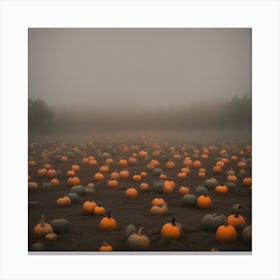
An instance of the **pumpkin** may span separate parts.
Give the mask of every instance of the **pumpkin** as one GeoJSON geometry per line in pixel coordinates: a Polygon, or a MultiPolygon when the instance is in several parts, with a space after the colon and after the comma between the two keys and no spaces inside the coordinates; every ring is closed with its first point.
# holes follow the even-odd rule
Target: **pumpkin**
{"type": "Polygon", "coordinates": [[[158,176],[162,174],[163,173],[162,169],[158,168],[154,168],[153,170],[153,174],[156,176],[158,176]]]}
{"type": "Polygon", "coordinates": [[[56,204],[59,206],[66,206],[71,204],[71,199],[67,196],[59,198],[56,200],[56,204]]]}
{"type": "Polygon", "coordinates": [[[166,168],[169,169],[174,169],[175,167],[175,163],[173,161],[170,161],[166,162],[166,168]]]}
{"type": "Polygon", "coordinates": [[[237,162],[238,160],[238,156],[236,155],[232,155],[230,159],[230,161],[237,162]]]}
{"type": "Polygon", "coordinates": [[[67,174],[69,177],[74,177],[75,175],[75,171],[73,170],[69,170],[68,169],[67,174]]]}
{"type": "Polygon", "coordinates": [[[203,154],[199,157],[204,160],[208,159],[208,154],[203,154]]]}
{"type": "Polygon", "coordinates": [[[73,186],[70,190],[70,193],[75,193],[82,196],[85,195],[85,188],[81,185],[75,185],[77,186],[73,186]]]}
{"type": "Polygon", "coordinates": [[[216,231],[218,227],[226,222],[226,216],[224,215],[219,215],[215,213],[213,214],[207,214],[202,218],[201,223],[201,228],[207,231],[213,232],[217,232],[216,231]]]}
{"type": "Polygon", "coordinates": [[[100,172],[104,174],[105,173],[109,172],[109,167],[110,166],[104,165],[100,167],[99,170],[100,172]]]}
{"type": "Polygon", "coordinates": [[[190,189],[188,187],[184,186],[183,186],[179,188],[179,193],[182,197],[183,196],[187,194],[190,194],[190,189]]]}
{"type": "Polygon", "coordinates": [[[50,177],[52,177],[56,176],[57,173],[55,169],[50,169],[47,171],[47,175],[50,177]]]}
{"type": "Polygon", "coordinates": [[[212,169],[213,174],[221,174],[222,172],[223,171],[221,166],[216,165],[216,167],[215,165],[212,169]]]}
{"type": "Polygon", "coordinates": [[[77,177],[72,177],[68,179],[68,183],[71,187],[72,186],[80,185],[80,179],[77,177]]]}
{"type": "Polygon", "coordinates": [[[149,190],[149,184],[144,182],[140,184],[139,187],[141,190],[145,192],[149,190]]]}
{"type": "Polygon", "coordinates": [[[236,174],[234,170],[232,169],[231,169],[227,171],[226,174],[227,176],[231,175],[235,175],[236,174]]]}
{"type": "Polygon", "coordinates": [[[111,217],[111,212],[109,209],[107,216],[107,217],[102,218],[99,224],[100,229],[105,230],[113,230],[117,228],[117,224],[115,219],[111,217]]]}
{"type": "Polygon", "coordinates": [[[148,152],[146,151],[140,150],[142,151],[139,151],[138,155],[139,153],[139,157],[144,158],[146,158],[148,154],[148,152]]]}
{"type": "Polygon", "coordinates": [[[73,164],[71,168],[73,169],[71,170],[78,171],[80,170],[80,166],[76,164],[73,164]]]}
{"type": "Polygon", "coordinates": [[[237,163],[237,167],[241,169],[244,169],[247,165],[245,161],[240,161],[237,163]]]}
{"type": "Polygon", "coordinates": [[[28,166],[31,167],[36,166],[37,163],[35,162],[37,161],[31,160],[28,161],[28,166]]]}
{"type": "Polygon", "coordinates": [[[83,159],[82,157],[82,164],[87,165],[89,164],[89,158],[88,157],[84,157],[83,159]]]}
{"type": "Polygon", "coordinates": [[[129,171],[125,170],[122,170],[122,172],[121,170],[119,174],[121,179],[128,179],[129,177],[129,171]]]}
{"type": "Polygon", "coordinates": [[[180,226],[179,226],[175,223],[175,219],[173,216],[171,223],[165,223],[161,229],[161,236],[162,236],[169,239],[179,239],[181,235],[181,231],[180,226]]]}
{"type": "Polygon", "coordinates": [[[198,176],[201,178],[205,178],[206,177],[206,173],[201,171],[199,173],[198,171],[198,176]]]}
{"type": "Polygon", "coordinates": [[[101,206],[100,202],[98,205],[94,207],[93,212],[95,215],[105,215],[105,208],[101,206]]]}
{"type": "Polygon", "coordinates": [[[69,160],[70,159],[66,156],[62,156],[60,159],[61,162],[64,163],[68,162],[69,160]]]}
{"type": "Polygon", "coordinates": [[[144,171],[143,170],[140,174],[141,178],[144,178],[148,176],[148,173],[144,171]]]}
{"type": "Polygon", "coordinates": [[[99,251],[104,251],[102,252],[106,251],[104,252],[108,251],[112,251],[113,250],[112,246],[105,242],[103,242],[103,244],[99,247],[99,251]]]}
{"type": "Polygon", "coordinates": [[[163,191],[164,181],[162,180],[157,180],[159,181],[154,181],[152,185],[152,191],[156,193],[162,193],[163,191]]]}
{"type": "Polygon", "coordinates": [[[91,166],[96,166],[97,165],[97,161],[94,159],[90,159],[88,164],[91,166]]]}
{"type": "Polygon", "coordinates": [[[45,235],[45,239],[48,240],[56,240],[57,239],[57,235],[54,233],[49,233],[45,235]]]}
{"type": "Polygon", "coordinates": [[[40,176],[44,176],[47,175],[47,169],[46,168],[42,168],[40,169],[39,169],[37,173],[39,177],[40,176]]]}
{"type": "Polygon", "coordinates": [[[219,182],[216,180],[218,179],[212,178],[208,179],[207,178],[203,184],[204,186],[210,189],[214,189],[218,184],[219,186],[219,182]]]}
{"type": "Polygon", "coordinates": [[[127,198],[136,198],[138,196],[138,192],[135,188],[131,187],[127,189],[126,188],[125,195],[127,198]]]}
{"type": "Polygon", "coordinates": [[[162,204],[160,204],[152,206],[150,210],[150,213],[153,215],[164,215],[168,213],[168,208],[166,203],[162,204]]]}
{"type": "Polygon", "coordinates": [[[98,172],[94,174],[93,179],[97,181],[101,181],[105,179],[103,178],[105,178],[103,174],[99,172],[98,172]]]}
{"type": "Polygon", "coordinates": [[[244,187],[245,186],[249,186],[248,187],[252,185],[252,178],[246,177],[245,177],[242,182],[243,182],[244,187]]]}
{"type": "Polygon", "coordinates": [[[129,236],[127,240],[127,246],[132,250],[147,250],[150,246],[150,241],[148,237],[146,235],[142,234],[144,228],[142,227],[141,226],[137,233],[134,233],[129,236]]]}
{"type": "Polygon", "coordinates": [[[82,206],[84,212],[88,214],[93,214],[93,211],[96,206],[96,203],[93,201],[85,201],[82,206]]]}
{"type": "Polygon", "coordinates": [[[120,178],[120,174],[117,172],[115,171],[111,173],[110,178],[112,180],[118,180],[120,178]]]}
{"type": "Polygon", "coordinates": [[[53,178],[50,182],[51,186],[56,187],[60,186],[60,182],[57,178],[53,178]]]}
{"type": "Polygon", "coordinates": [[[186,167],[183,167],[181,170],[181,172],[183,172],[187,174],[187,176],[190,172],[190,168],[186,167]]]}
{"type": "Polygon", "coordinates": [[[195,195],[191,194],[187,194],[183,196],[182,201],[184,206],[193,207],[195,206],[197,198],[195,195]]]}
{"type": "Polygon", "coordinates": [[[33,231],[34,235],[38,237],[43,236],[43,238],[46,234],[51,233],[53,232],[53,228],[49,223],[45,223],[45,220],[44,215],[41,215],[40,222],[34,227],[33,231]]]}
{"type": "Polygon", "coordinates": [[[43,251],[45,248],[44,244],[40,242],[35,242],[37,243],[33,243],[31,247],[31,250],[34,251],[43,251]]]}
{"type": "Polygon", "coordinates": [[[28,182],[28,190],[34,190],[38,189],[38,183],[34,182],[28,182]]]}
{"type": "Polygon", "coordinates": [[[206,195],[208,195],[208,188],[207,188],[203,186],[198,186],[197,188],[196,186],[195,192],[197,196],[206,195]]]}
{"type": "Polygon", "coordinates": [[[137,163],[138,163],[136,158],[132,157],[129,157],[128,162],[130,165],[137,165],[137,163]]]}
{"type": "Polygon", "coordinates": [[[112,179],[107,182],[107,186],[111,188],[115,188],[119,187],[119,184],[117,180],[114,180],[112,179]]]}
{"type": "Polygon", "coordinates": [[[201,168],[202,165],[200,160],[195,160],[192,164],[193,167],[198,169],[201,168]]]}
{"type": "Polygon", "coordinates": [[[107,158],[105,161],[106,164],[108,165],[112,165],[114,161],[112,158],[107,158]]]}
{"type": "Polygon", "coordinates": [[[252,227],[250,226],[246,226],[243,230],[241,234],[241,237],[242,241],[246,242],[244,243],[249,243],[249,245],[252,241],[252,227]]]}
{"type": "Polygon", "coordinates": [[[166,201],[162,198],[157,197],[153,199],[151,203],[152,203],[153,207],[155,205],[164,204],[165,202],[166,201]]]}
{"type": "Polygon", "coordinates": [[[203,209],[210,208],[212,205],[212,199],[207,195],[202,195],[198,197],[197,200],[197,204],[196,204],[198,208],[203,209]]]}
{"type": "Polygon", "coordinates": [[[137,182],[139,182],[143,179],[142,178],[140,174],[137,174],[133,175],[132,179],[137,182]]]}
{"type": "Polygon", "coordinates": [[[216,240],[221,243],[229,243],[233,242],[237,240],[237,233],[234,227],[230,225],[220,225],[217,230],[216,233],[216,240]]]}
{"type": "Polygon", "coordinates": [[[234,214],[232,214],[227,217],[227,223],[232,226],[236,227],[238,225],[242,224],[246,224],[246,221],[244,217],[238,213],[234,214]]]}
{"type": "Polygon", "coordinates": [[[177,175],[178,178],[181,179],[186,179],[187,177],[187,173],[183,172],[179,172],[177,175]]]}
{"type": "Polygon", "coordinates": [[[125,159],[120,159],[118,163],[119,166],[123,168],[123,167],[127,167],[128,165],[128,161],[125,159]]]}
{"type": "Polygon", "coordinates": [[[150,160],[152,161],[150,162],[152,166],[156,168],[160,166],[160,164],[158,160],[152,159],[154,160],[150,160]]]}
{"type": "Polygon", "coordinates": [[[126,228],[126,229],[124,233],[124,238],[126,239],[132,234],[137,232],[137,231],[136,227],[132,224],[129,224],[126,228]]]}
{"type": "Polygon", "coordinates": [[[235,175],[228,175],[227,178],[228,183],[229,182],[235,183],[239,180],[238,179],[235,175]]]}
{"type": "Polygon", "coordinates": [[[217,194],[227,194],[228,192],[228,187],[225,185],[218,185],[217,187],[216,185],[215,192],[217,194]]]}

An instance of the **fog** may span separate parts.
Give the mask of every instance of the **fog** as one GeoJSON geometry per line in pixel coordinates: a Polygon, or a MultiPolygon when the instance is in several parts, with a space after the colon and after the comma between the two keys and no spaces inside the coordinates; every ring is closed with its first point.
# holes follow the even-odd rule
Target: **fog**
{"type": "Polygon", "coordinates": [[[79,107],[84,110],[123,111],[131,112],[154,108],[158,109],[173,106],[186,106],[195,101],[202,100],[229,100],[235,95],[251,94],[251,29],[244,28],[195,29],[191,28],[161,29],[147,28],[78,29],[58,28],[30,28],[28,34],[28,86],[29,97],[34,99],[38,98],[42,99],[48,104],[55,107],[57,111],[79,107]]]}

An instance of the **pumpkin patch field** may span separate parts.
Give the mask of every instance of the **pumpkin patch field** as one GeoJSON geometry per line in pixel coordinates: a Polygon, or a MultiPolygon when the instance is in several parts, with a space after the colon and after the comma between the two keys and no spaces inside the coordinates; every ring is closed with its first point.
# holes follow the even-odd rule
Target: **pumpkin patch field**
{"type": "Polygon", "coordinates": [[[169,138],[148,136],[130,137],[122,136],[98,137],[93,136],[81,138],[56,137],[36,138],[29,139],[28,164],[28,251],[88,251],[92,252],[130,251],[199,251],[215,253],[215,251],[252,251],[252,207],[252,175],[251,171],[252,149],[249,141],[192,141],[187,137],[169,138]]]}

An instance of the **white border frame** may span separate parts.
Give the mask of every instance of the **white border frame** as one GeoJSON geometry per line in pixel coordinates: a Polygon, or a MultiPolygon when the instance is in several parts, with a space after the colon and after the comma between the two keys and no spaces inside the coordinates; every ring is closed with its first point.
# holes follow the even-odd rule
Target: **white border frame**
{"type": "Polygon", "coordinates": [[[0,279],[91,279],[217,279],[280,279],[279,262],[279,96],[279,2],[270,0],[218,1],[102,1],[11,1],[1,1],[1,84],[1,162],[0,177],[1,181],[0,206],[1,221],[0,244],[0,279]],[[253,27],[253,208],[253,255],[247,255],[164,255],[109,255],[105,256],[93,255],[28,255],[27,240],[27,209],[26,205],[27,149],[27,31],[27,27],[253,27]]]}

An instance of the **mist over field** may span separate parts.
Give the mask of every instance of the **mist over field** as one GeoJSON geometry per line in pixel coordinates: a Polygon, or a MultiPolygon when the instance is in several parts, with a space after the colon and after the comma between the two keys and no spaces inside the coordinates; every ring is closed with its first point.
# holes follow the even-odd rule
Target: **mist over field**
{"type": "Polygon", "coordinates": [[[70,133],[134,131],[176,131],[251,130],[252,109],[251,104],[251,29],[243,28],[157,28],[125,28],[121,29],[93,28],[84,29],[58,28],[30,28],[29,33],[29,133],[70,133]]]}

